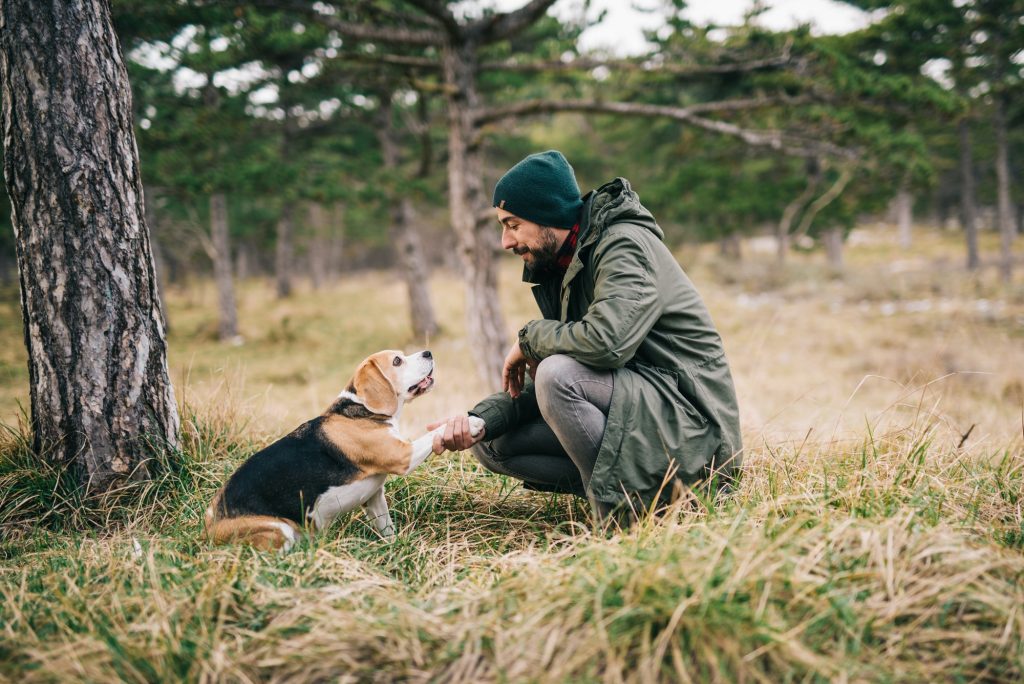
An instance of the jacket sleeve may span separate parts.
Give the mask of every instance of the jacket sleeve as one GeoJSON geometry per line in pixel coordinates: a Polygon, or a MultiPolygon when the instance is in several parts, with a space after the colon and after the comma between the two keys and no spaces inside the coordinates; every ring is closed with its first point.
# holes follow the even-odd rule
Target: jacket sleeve
{"type": "Polygon", "coordinates": [[[483,419],[485,423],[485,439],[489,441],[498,437],[526,422],[539,416],[539,409],[537,403],[532,380],[527,376],[525,385],[519,396],[514,399],[506,392],[499,392],[489,396],[478,403],[469,413],[483,419]]]}
{"type": "Polygon", "coordinates": [[[612,369],[622,367],[629,361],[661,315],[663,309],[646,244],[633,232],[642,228],[635,228],[620,231],[603,239],[594,254],[595,282],[593,299],[582,320],[564,323],[550,320],[532,320],[519,331],[520,348],[525,356],[539,360],[555,354],[565,354],[591,367],[612,369]]]}

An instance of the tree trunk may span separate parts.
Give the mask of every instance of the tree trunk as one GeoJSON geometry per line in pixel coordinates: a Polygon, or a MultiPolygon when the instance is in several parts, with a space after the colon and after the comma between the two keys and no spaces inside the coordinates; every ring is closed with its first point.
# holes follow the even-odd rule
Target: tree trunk
{"type": "Polygon", "coordinates": [[[277,223],[275,260],[276,280],[276,289],[278,298],[288,298],[292,292],[292,266],[293,250],[292,246],[293,224],[293,212],[294,206],[292,200],[286,199],[283,204],[280,216],[277,223]]]}
{"type": "Polygon", "coordinates": [[[167,289],[167,267],[163,255],[160,243],[156,236],[157,231],[157,213],[155,209],[157,203],[155,194],[144,190],[146,223],[148,230],[153,257],[156,278],[165,333],[169,332],[169,315],[164,294],[167,289]]]}
{"type": "Polygon", "coordinates": [[[247,279],[252,275],[250,247],[243,242],[236,246],[234,264],[234,278],[240,282],[247,279]]]}
{"type": "Polygon", "coordinates": [[[317,202],[309,202],[307,209],[310,236],[308,254],[310,282],[313,289],[318,290],[325,284],[327,268],[329,223],[323,205],[317,202]]]}
{"type": "Polygon", "coordinates": [[[44,3],[33,0],[5,0],[0,6],[0,85],[5,175],[16,238],[29,373],[33,446],[39,457],[74,465],[91,491],[105,491],[126,479],[149,478],[153,452],[177,447],[179,420],[167,366],[163,319],[146,223],[137,149],[132,126],[129,82],[106,1],[84,0],[44,3]]]}
{"type": "Polygon", "coordinates": [[[967,252],[967,268],[973,272],[980,267],[980,259],[978,241],[977,212],[975,198],[975,182],[970,127],[967,119],[963,119],[958,123],[960,188],[960,220],[965,233],[967,252]]]}
{"type": "Polygon", "coordinates": [[[894,199],[898,231],[899,246],[905,250],[910,249],[912,245],[912,216],[913,200],[909,191],[902,187],[894,199]]]}
{"type": "Polygon", "coordinates": [[[1004,282],[1011,282],[1013,265],[1012,244],[1015,237],[1014,217],[1010,189],[1010,177],[1006,112],[1006,103],[1002,95],[997,95],[994,100],[993,122],[996,147],[997,207],[998,222],[1001,240],[1001,249],[1000,272],[1004,282]]]}
{"type": "Polygon", "coordinates": [[[223,192],[214,192],[210,198],[210,228],[214,251],[213,255],[215,279],[218,296],[218,304],[220,317],[219,326],[219,340],[224,341],[235,341],[239,338],[236,302],[233,283],[228,214],[226,197],[223,192]]]}
{"type": "Polygon", "coordinates": [[[482,219],[489,204],[483,185],[483,165],[472,114],[480,106],[476,89],[475,46],[471,43],[458,45],[446,45],[444,51],[444,74],[447,87],[449,208],[457,242],[457,249],[462,266],[466,297],[467,332],[470,346],[478,371],[486,386],[495,391],[500,389],[500,371],[511,340],[507,332],[498,297],[497,272],[494,256],[498,230],[482,219]]]}
{"type": "MultiPolygon", "coordinates": [[[[437,333],[438,328],[429,292],[429,276],[411,200],[406,193],[394,191],[390,200],[391,208],[391,225],[390,234],[396,252],[398,268],[407,290],[412,330],[417,339],[426,340],[437,333]]],[[[400,154],[392,119],[392,105],[390,93],[380,93],[381,104],[378,116],[377,134],[381,147],[384,166],[392,180],[400,175],[400,154]]]]}
{"type": "Polygon", "coordinates": [[[429,273],[419,233],[413,228],[416,224],[412,201],[407,197],[403,197],[393,215],[393,222],[397,223],[397,227],[393,225],[392,234],[399,259],[399,266],[408,291],[412,329],[417,340],[427,341],[438,333],[439,328],[431,301],[429,283],[429,273]]]}
{"type": "Polygon", "coordinates": [[[741,242],[738,234],[734,232],[729,232],[721,237],[719,241],[719,250],[722,257],[736,261],[740,261],[742,258],[741,242]]]}
{"type": "Polygon", "coordinates": [[[843,270],[843,252],[844,232],[842,228],[835,227],[823,231],[822,235],[822,239],[825,249],[828,263],[831,268],[838,272],[843,270]]]}
{"type": "Polygon", "coordinates": [[[340,276],[342,269],[344,249],[345,221],[345,205],[341,202],[336,202],[333,207],[330,224],[329,244],[326,270],[328,279],[332,281],[337,280],[340,276]]]}

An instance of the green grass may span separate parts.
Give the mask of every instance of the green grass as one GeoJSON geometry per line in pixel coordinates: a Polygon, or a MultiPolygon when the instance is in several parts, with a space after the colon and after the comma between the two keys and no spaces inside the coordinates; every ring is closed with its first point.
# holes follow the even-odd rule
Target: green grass
{"type": "MultiPolygon", "coordinates": [[[[10,427],[0,437],[0,681],[754,681],[1019,681],[1024,675],[1024,451],[1018,395],[1024,358],[1014,321],[1024,314],[1021,292],[951,272],[913,275],[880,291],[885,264],[874,252],[850,255],[858,269],[824,285],[811,277],[817,266],[796,261],[767,288],[763,264],[729,265],[697,253],[684,259],[723,332],[739,389],[748,451],[741,485],[727,500],[680,502],[674,511],[625,533],[593,534],[586,505],[576,499],[521,491],[513,482],[484,472],[467,453],[434,457],[410,477],[390,479],[387,493],[399,533],[394,541],[380,540],[357,513],[284,555],[209,545],[202,537],[202,512],[226,476],[251,452],[325,406],[360,357],[381,347],[415,347],[400,316],[380,316],[401,303],[401,289],[377,273],[283,303],[269,301],[264,286],[249,283],[242,291],[243,347],[221,347],[205,333],[214,319],[209,291],[171,292],[171,355],[179,399],[184,398],[182,452],[155,470],[157,476],[99,501],[83,498],[70,473],[38,464],[23,430],[10,427]],[[884,316],[875,304],[921,300],[937,291],[952,303],[945,309],[884,316]],[[1002,307],[982,316],[973,307],[977,291],[1002,307]],[[740,296],[774,296],[767,306],[749,306],[740,296]]],[[[439,388],[409,408],[403,429],[413,435],[429,419],[468,407],[480,393],[468,370],[461,330],[461,292],[453,277],[440,274],[432,287],[447,332],[428,344],[439,360],[439,388]]],[[[532,308],[509,263],[502,286],[510,321],[530,316],[532,308]]],[[[5,324],[0,338],[18,340],[5,324]]]]}

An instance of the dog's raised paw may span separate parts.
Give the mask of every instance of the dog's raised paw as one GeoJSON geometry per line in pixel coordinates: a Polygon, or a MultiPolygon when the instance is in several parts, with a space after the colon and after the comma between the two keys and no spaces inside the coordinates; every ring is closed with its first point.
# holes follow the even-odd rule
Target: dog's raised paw
{"type": "Polygon", "coordinates": [[[483,420],[476,416],[469,416],[469,421],[470,435],[473,437],[477,437],[483,432],[485,424],[483,420]]]}

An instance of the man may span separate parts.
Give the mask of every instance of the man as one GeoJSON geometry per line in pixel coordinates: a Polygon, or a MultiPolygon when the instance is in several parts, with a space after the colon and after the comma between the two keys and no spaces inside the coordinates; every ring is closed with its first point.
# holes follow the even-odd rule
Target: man
{"type": "Polygon", "coordinates": [[[435,439],[434,451],[469,449],[486,469],[523,480],[527,489],[573,493],[590,499],[598,522],[615,510],[639,512],[672,499],[680,485],[702,484],[711,488],[731,481],[740,462],[741,441],[736,396],[720,338],[699,294],[663,242],[663,233],[625,179],[619,177],[582,197],[572,169],[562,153],[553,150],[529,156],[510,169],[497,183],[492,200],[502,229],[501,245],[524,259],[524,280],[530,284],[544,319],[528,321],[519,331],[503,365],[503,391],[484,399],[468,413],[485,419],[485,433],[472,439],[465,414],[448,419],[446,432],[435,439]]]}

